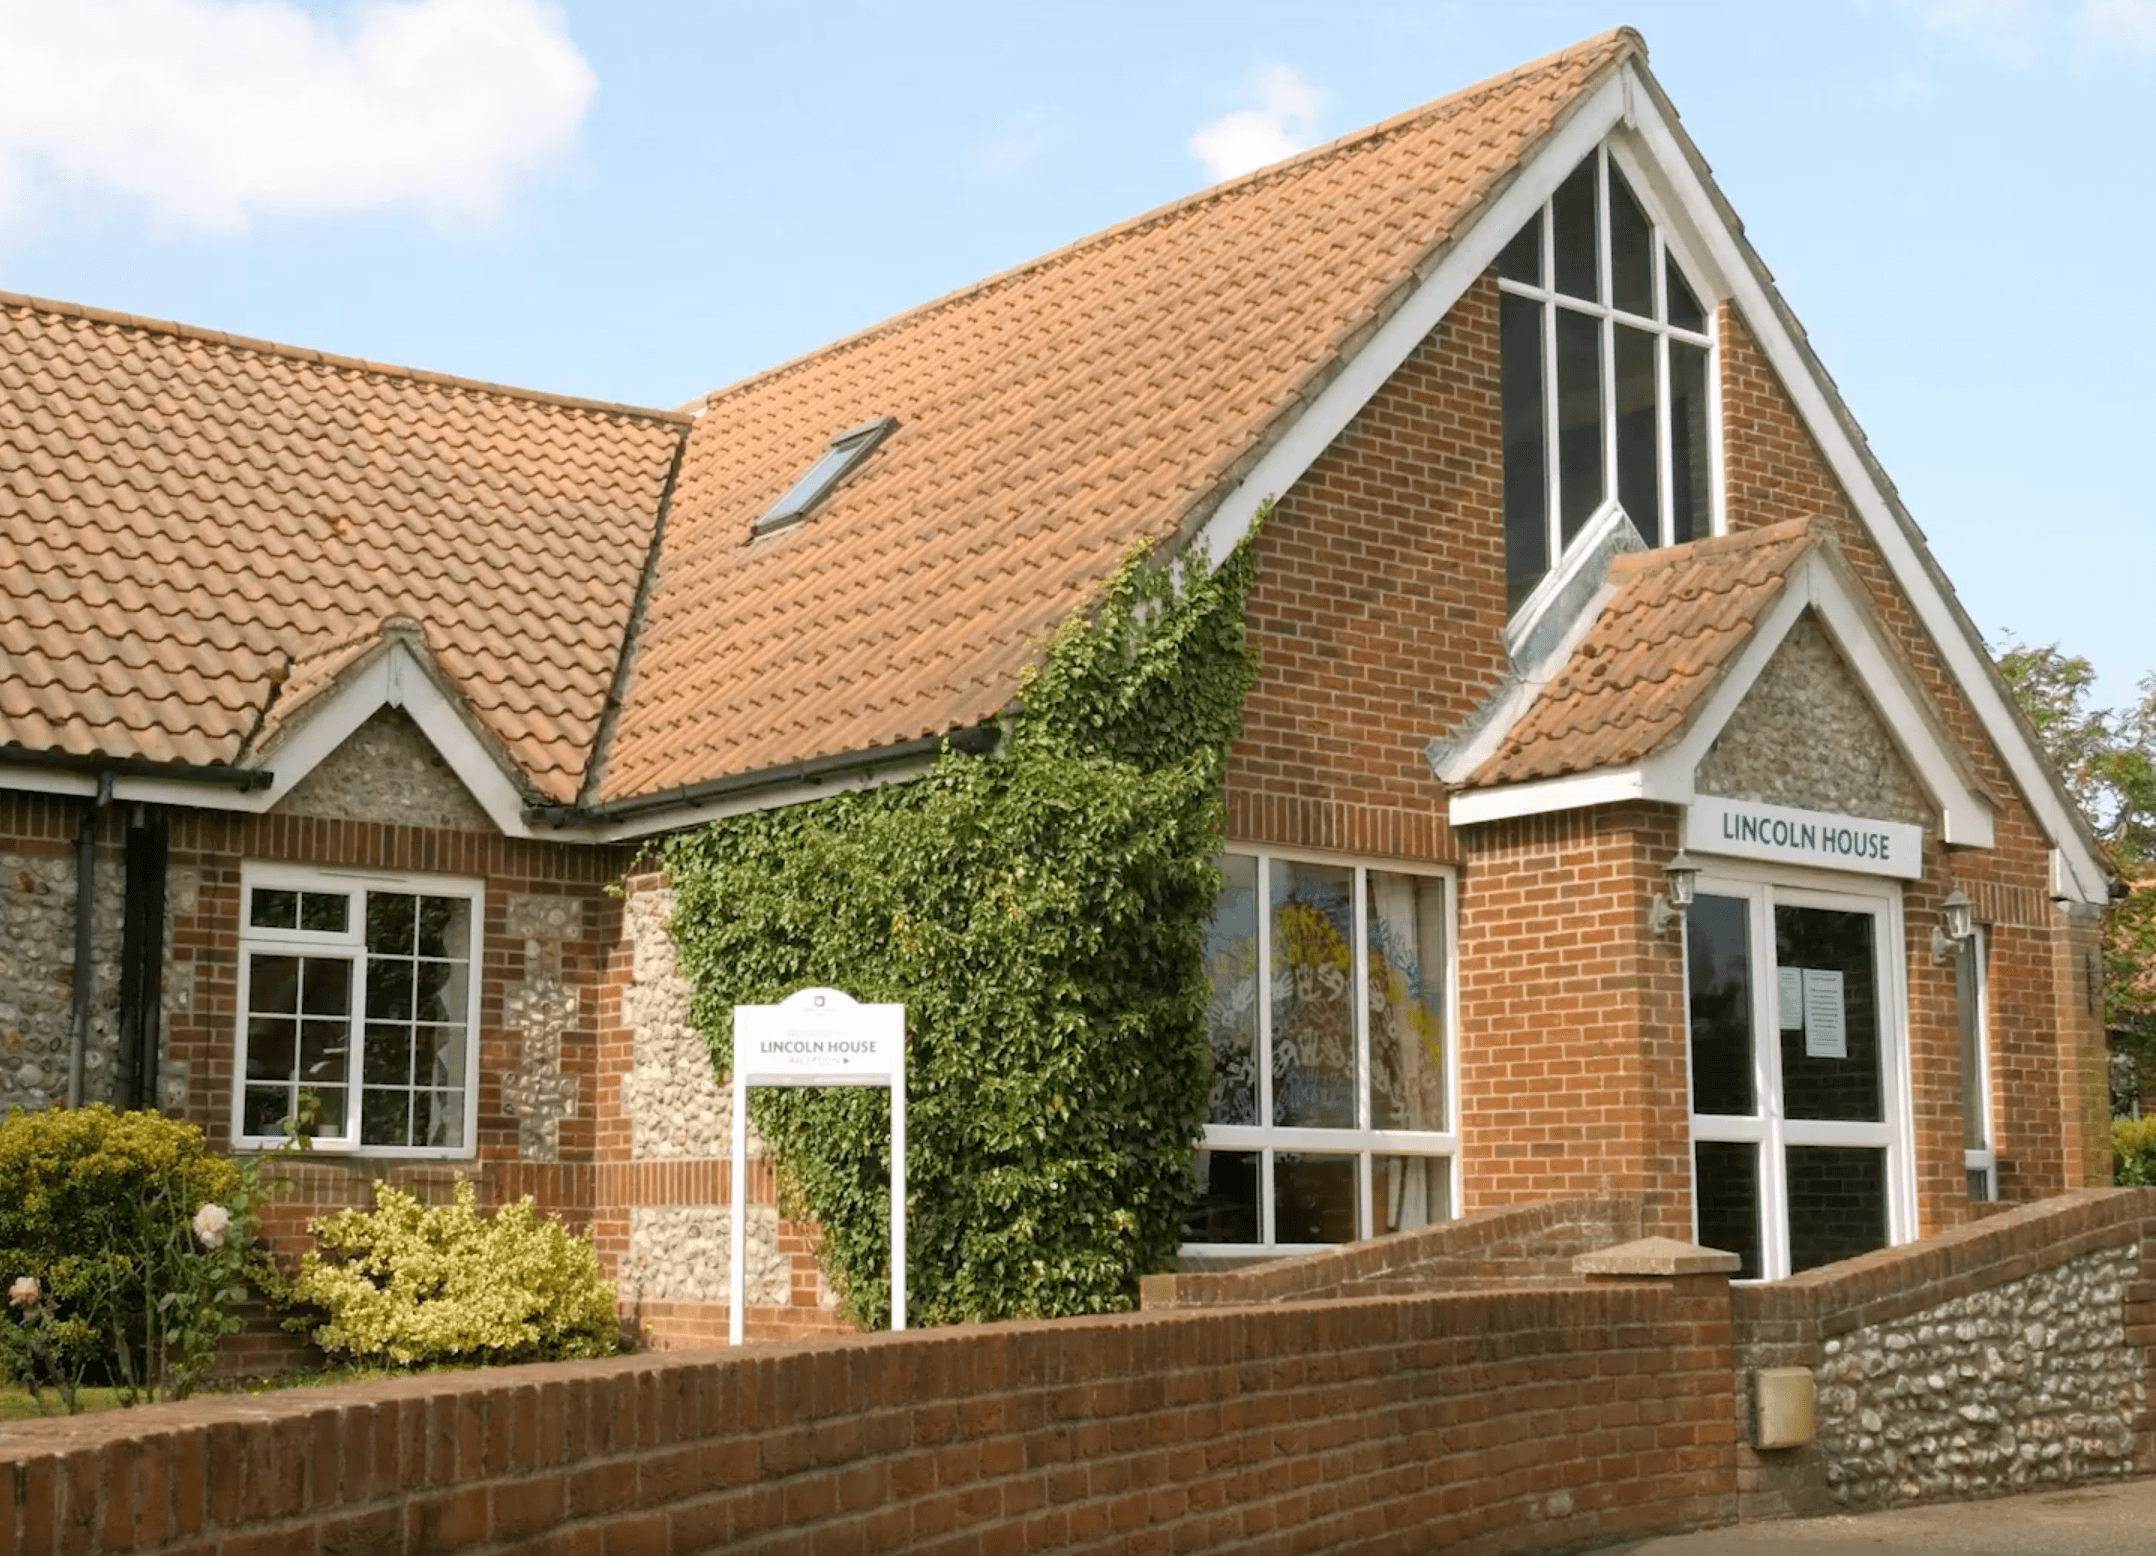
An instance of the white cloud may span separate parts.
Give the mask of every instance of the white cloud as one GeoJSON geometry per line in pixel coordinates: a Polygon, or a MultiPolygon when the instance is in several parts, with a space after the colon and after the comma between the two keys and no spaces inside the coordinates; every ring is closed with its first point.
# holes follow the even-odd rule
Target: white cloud
{"type": "Polygon", "coordinates": [[[1929,30],[1959,40],[2014,66],[2032,63],[2040,47],[2047,20],[2041,9],[2029,0],[1903,0],[1904,6],[1929,30]]]}
{"type": "Polygon", "coordinates": [[[2100,49],[2118,50],[2144,56],[2156,55],[2156,0],[2085,0],[2076,17],[2076,27],[2083,41],[2100,49]]]}
{"type": "Polygon", "coordinates": [[[1285,158],[1313,144],[1322,96],[1291,66],[1272,66],[1258,73],[1256,82],[1260,106],[1236,110],[1200,127],[1190,138],[1189,151],[1203,163],[1210,181],[1219,182],[1285,158]]]}
{"type": "Polygon", "coordinates": [[[0,98],[0,221],[18,221],[58,195],[91,193],[139,204],[161,227],[234,234],[260,216],[325,216],[406,208],[447,224],[482,220],[499,211],[514,186],[570,149],[597,82],[554,7],[539,0],[410,0],[356,5],[341,22],[319,21],[288,0],[0,0],[0,53],[7,80],[0,98]]]}
{"type": "Polygon", "coordinates": [[[1040,109],[1030,109],[1009,117],[993,136],[975,145],[972,150],[972,161],[978,171],[990,178],[1012,180],[1028,176],[1036,170],[1055,137],[1054,128],[1048,115],[1040,109]]]}

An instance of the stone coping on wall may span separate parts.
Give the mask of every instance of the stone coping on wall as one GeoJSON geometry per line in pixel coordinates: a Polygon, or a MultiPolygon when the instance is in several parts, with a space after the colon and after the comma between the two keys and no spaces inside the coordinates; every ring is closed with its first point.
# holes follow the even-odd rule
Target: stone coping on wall
{"type": "Polygon", "coordinates": [[[1219,1271],[1182,1271],[1141,1278],[1140,1305],[1147,1311],[1257,1303],[1300,1302],[1352,1296],[1397,1295],[1412,1291],[1537,1280],[1571,1282],[1574,1255],[1637,1239],[1643,1215],[1638,1201],[1613,1197],[1567,1199],[1511,1206],[1338,1247],[1219,1271]]]}

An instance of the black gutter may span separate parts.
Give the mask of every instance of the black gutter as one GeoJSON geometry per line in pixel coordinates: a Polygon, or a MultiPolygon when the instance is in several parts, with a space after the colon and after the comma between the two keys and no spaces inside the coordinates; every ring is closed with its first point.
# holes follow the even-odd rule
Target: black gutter
{"type": "Polygon", "coordinates": [[[523,814],[527,824],[565,827],[601,825],[672,808],[692,809],[719,800],[793,784],[816,784],[839,775],[936,755],[946,743],[963,752],[980,755],[993,750],[1001,735],[996,725],[982,724],[943,735],[927,736],[865,751],[842,753],[754,771],[598,805],[528,806],[523,814]]]}
{"type": "Polygon", "coordinates": [[[52,769],[101,777],[147,777],[171,781],[235,786],[243,793],[267,788],[275,781],[271,770],[96,754],[32,751],[18,745],[0,745],[0,765],[52,769]]]}

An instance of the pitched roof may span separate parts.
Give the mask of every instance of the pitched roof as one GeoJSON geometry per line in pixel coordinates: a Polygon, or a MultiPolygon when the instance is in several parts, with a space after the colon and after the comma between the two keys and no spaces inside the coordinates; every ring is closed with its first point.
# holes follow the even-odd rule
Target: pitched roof
{"type": "Polygon", "coordinates": [[[283,668],[295,658],[333,676],[336,644],[371,638],[385,617],[423,619],[443,671],[540,797],[564,802],[578,791],[600,723],[685,416],[533,394],[0,293],[0,544],[8,561],[0,605],[0,742],[28,749],[211,765],[235,760],[283,668]]]}
{"type": "Polygon", "coordinates": [[[595,798],[621,799],[949,731],[999,712],[1037,646],[1140,538],[1172,536],[1267,445],[1591,87],[1644,45],[1627,30],[1595,39],[1292,160],[1183,200],[706,398],[689,441],[618,723],[595,798]],[[750,525],[840,431],[888,414],[897,430],[797,528],[751,543],[750,525]]]}
{"type": "Polygon", "coordinates": [[[1608,577],[1617,590],[1565,663],[1491,755],[1462,786],[1473,789],[1566,776],[1636,763],[1683,734],[1778,596],[1799,562],[1815,545],[1833,545],[1820,521],[1801,519],[1677,546],[1628,554],[1612,561],[1608,577]]]}

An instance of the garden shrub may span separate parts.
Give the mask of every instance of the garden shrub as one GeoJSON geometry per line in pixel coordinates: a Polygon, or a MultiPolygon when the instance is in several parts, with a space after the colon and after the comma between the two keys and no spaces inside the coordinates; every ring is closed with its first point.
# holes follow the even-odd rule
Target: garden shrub
{"type": "Polygon", "coordinates": [[[73,1408],[77,1386],[88,1377],[114,1384],[126,1400],[184,1396],[208,1374],[220,1340],[241,1326],[235,1310],[249,1289],[275,1280],[257,1245],[258,1205],[267,1192],[255,1163],[242,1165],[211,1152],[197,1127],[150,1112],[119,1112],[101,1104],[76,1109],[14,1110],[0,1127],[0,1281],[9,1285],[7,1319],[0,1326],[0,1364],[36,1392],[49,1385],[73,1408]]]}
{"type": "MultiPolygon", "coordinates": [[[[1254,563],[1248,539],[1217,571],[1127,558],[1096,604],[1056,632],[991,755],[945,749],[926,776],[907,782],[725,819],[668,840],[661,859],[674,890],[670,929],[719,1075],[730,1072],[732,1008],[827,984],[864,1001],[904,1003],[907,1015],[909,1323],[929,1324],[1128,1309],[1140,1274],[1167,1267],[1178,1248],[1212,1076],[1202,942],[1219,886],[1225,761],[1256,666],[1242,623],[1254,563]]],[[[818,1223],[822,1264],[849,1314],[870,1327],[889,1322],[888,1101],[881,1089],[759,1089],[750,1114],[775,1156],[788,1206],[818,1223]]]]}
{"type": "Polygon", "coordinates": [[[304,1255],[290,1295],[327,1312],[327,1323],[295,1320],[324,1351],[344,1359],[405,1367],[441,1363],[502,1363],[604,1356],[621,1349],[612,1284],[603,1279],[591,1243],[537,1212],[529,1196],[488,1216],[477,1211],[472,1184],[460,1179],[451,1205],[427,1206],[410,1194],[377,1182],[375,1211],[346,1210],[311,1223],[319,1248],[304,1255]]]}
{"type": "Polygon", "coordinates": [[[2156,1186],[2156,1118],[2120,1118],[2113,1121],[2114,1181],[2119,1186],[2156,1186]]]}

